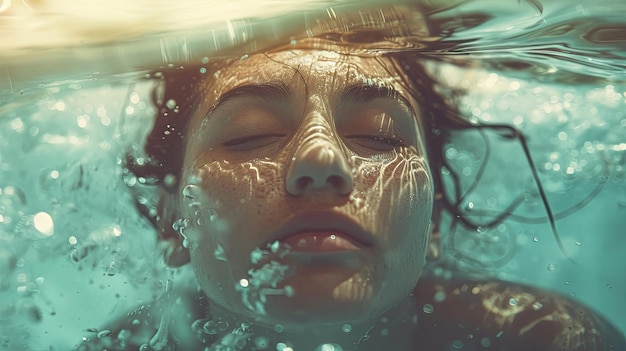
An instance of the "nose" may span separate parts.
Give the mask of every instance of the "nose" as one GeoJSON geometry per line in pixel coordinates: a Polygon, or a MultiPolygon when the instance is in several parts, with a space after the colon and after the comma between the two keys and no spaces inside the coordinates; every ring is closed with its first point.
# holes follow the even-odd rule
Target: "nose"
{"type": "Polygon", "coordinates": [[[339,195],[345,195],[351,192],[353,187],[353,179],[352,174],[344,155],[331,141],[324,138],[319,138],[316,140],[310,140],[296,151],[287,172],[286,183],[286,189],[288,193],[297,196],[302,195],[311,191],[332,191],[339,195]]]}

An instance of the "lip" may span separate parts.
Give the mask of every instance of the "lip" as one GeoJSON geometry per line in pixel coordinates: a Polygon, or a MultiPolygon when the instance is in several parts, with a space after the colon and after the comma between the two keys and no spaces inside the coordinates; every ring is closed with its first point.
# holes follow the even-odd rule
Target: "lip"
{"type": "Polygon", "coordinates": [[[272,234],[268,244],[273,243],[277,241],[289,245],[294,252],[315,252],[323,253],[359,250],[365,248],[375,246],[376,240],[373,234],[367,231],[357,222],[348,216],[343,214],[332,211],[307,211],[295,215],[291,217],[286,221],[275,231],[272,234]],[[304,240],[307,244],[302,247],[293,244],[304,240]]]}

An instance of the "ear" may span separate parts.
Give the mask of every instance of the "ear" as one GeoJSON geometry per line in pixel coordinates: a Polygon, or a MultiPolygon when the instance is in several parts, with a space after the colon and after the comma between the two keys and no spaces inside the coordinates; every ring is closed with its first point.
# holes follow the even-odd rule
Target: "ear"
{"type": "Polygon", "coordinates": [[[156,221],[159,238],[159,246],[163,253],[163,257],[166,264],[171,267],[178,267],[188,263],[190,260],[189,250],[183,246],[183,237],[172,228],[172,224],[178,219],[177,200],[175,195],[165,190],[161,189],[160,191],[157,221],[156,221]]]}
{"type": "Polygon", "coordinates": [[[433,206],[433,212],[431,218],[431,231],[429,243],[428,248],[428,259],[431,261],[437,261],[441,256],[441,240],[440,231],[441,217],[442,207],[441,203],[442,195],[441,193],[435,193],[434,201],[433,206]]]}

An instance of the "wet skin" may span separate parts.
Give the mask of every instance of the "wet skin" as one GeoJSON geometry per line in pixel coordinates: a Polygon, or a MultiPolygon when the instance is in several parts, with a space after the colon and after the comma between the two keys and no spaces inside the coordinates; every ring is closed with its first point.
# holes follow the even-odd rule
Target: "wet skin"
{"type": "Polygon", "coordinates": [[[280,51],[231,62],[202,84],[204,98],[193,114],[188,130],[180,189],[176,198],[170,201],[178,210],[179,222],[199,285],[216,307],[262,323],[278,323],[296,328],[315,322],[323,324],[367,323],[402,301],[416,285],[424,264],[432,207],[432,185],[419,126],[419,108],[409,94],[394,61],[372,57],[366,58],[321,51],[280,51]]]}

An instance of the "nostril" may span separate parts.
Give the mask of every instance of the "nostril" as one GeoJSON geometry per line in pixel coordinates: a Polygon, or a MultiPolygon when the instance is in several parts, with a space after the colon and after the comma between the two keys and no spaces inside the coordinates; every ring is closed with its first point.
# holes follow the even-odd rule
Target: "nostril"
{"type": "Polygon", "coordinates": [[[306,176],[302,176],[296,180],[296,188],[302,191],[306,189],[314,182],[313,178],[306,176]]]}
{"type": "Polygon", "coordinates": [[[326,181],[335,189],[343,189],[343,188],[345,185],[345,180],[340,176],[336,175],[332,175],[328,177],[326,181]]]}

